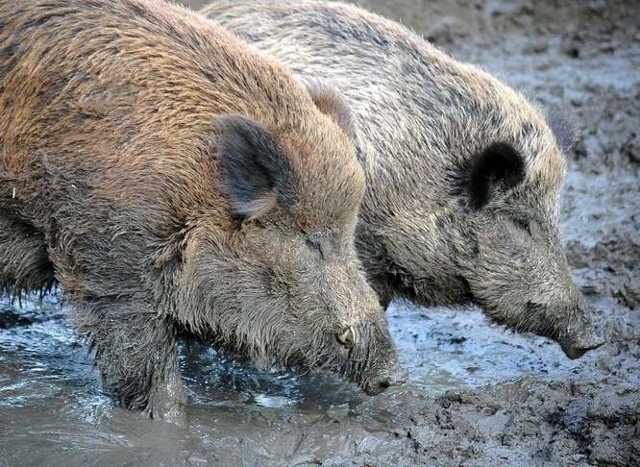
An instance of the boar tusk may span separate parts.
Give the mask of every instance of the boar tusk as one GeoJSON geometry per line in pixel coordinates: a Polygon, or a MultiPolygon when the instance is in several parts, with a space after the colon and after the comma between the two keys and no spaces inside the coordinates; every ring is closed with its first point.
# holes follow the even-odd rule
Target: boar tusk
{"type": "Polygon", "coordinates": [[[352,326],[349,326],[341,333],[337,335],[338,341],[343,345],[349,348],[354,347],[357,342],[359,338],[356,328],[352,326]]]}
{"type": "Polygon", "coordinates": [[[357,327],[352,326],[348,329],[350,329],[352,333],[353,344],[354,346],[359,343],[360,337],[359,332],[357,327]]]}
{"type": "Polygon", "coordinates": [[[337,338],[340,343],[346,346],[349,335],[349,329],[344,330],[342,333],[337,335],[337,338]]]}

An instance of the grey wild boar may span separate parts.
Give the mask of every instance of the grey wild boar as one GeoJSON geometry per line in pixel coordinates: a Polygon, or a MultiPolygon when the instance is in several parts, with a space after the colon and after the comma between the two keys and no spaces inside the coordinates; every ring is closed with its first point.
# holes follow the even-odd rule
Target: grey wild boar
{"type": "Polygon", "coordinates": [[[324,1],[216,0],[200,12],[229,28],[266,53],[282,61],[304,79],[327,79],[343,94],[352,113],[352,125],[358,154],[368,180],[357,232],[357,250],[374,287],[385,303],[398,296],[425,305],[476,303],[494,321],[521,332],[529,331],[557,340],[569,358],[576,358],[598,345],[589,310],[571,275],[559,237],[558,204],[566,167],[563,152],[568,135],[561,121],[550,127],[539,110],[517,92],[476,67],[455,61],[400,25],[350,5],[324,1]]]}
{"type": "Polygon", "coordinates": [[[0,277],[2,288],[15,295],[60,284],[66,299],[74,306],[79,332],[90,337],[105,386],[122,406],[159,418],[179,419],[184,399],[176,351],[177,334],[190,333],[267,365],[275,363],[305,370],[321,368],[337,371],[372,394],[402,380],[383,311],[360,269],[353,239],[359,205],[365,190],[364,175],[340,121],[345,122],[345,108],[334,94],[316,84],[305,89],[283,65],[258,55],[228,32],[190,11],[152,0],[1,0],[0,5],[0,277]]]}

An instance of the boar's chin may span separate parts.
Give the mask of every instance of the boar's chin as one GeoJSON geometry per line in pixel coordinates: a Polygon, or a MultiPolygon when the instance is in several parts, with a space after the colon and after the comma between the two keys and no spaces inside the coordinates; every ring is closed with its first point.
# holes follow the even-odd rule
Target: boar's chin
{"type": "Polygon", "coordinates": [[[568,358],[572,359],[576,359],[581,357],[587,352],[598,348],[605,343],[603,341],[594,336],[594,338],[588,340],[582,341],[576,341],[571,339],[567,340],[559,340],[562,349],[568,358]]]}
{"type": "Polygon", "coordinates": [[[306,374],[313,371],[322,371],[334,373],[357,385],[369,395],[379,394],[389,387],[403,383],[406,379],[406,371],[399,366],[396,351],[387,327],[386,321],[382,314],[371,321],[367,320],[356,325],[357,329],[349,343],[341,342],[335,329],[310,332],[302,327],[293,329],[289,326],[271,328],[271,332],[262,334],[257,338],[249,339],[247,335],[237,329],[229,335],[208,336],[211,344],[225,349],[263,369],[277,368],[302,374],[306,374]]]}
{"type": "Polygon", "coordinates": [[[393,386],[401,385],[406,382],[408,375],[407,370],[402,368],[398,365],[394,365],[393,367],[370,378],[366,378],[358,383],[365,393],[372,396],[383,392],[390,387],[393,386]]]}
{"type": "MultiPolygon", "coordinates": [[[[381,393],[391,386],[399,385],[405,382],[407,378],[407,371],[399,366],[394,348],[390,348],[376,358],[372,358],[370,345],[376,344],[368,340],[361,342],[349,351],[336,342],[335,336],[332,334],[303,348],[292,349],[284,355],[274,359],[274,363],[281,367],[294,371],[300,374],[306,374],[313,371],[323,371],[338,375],[360,387],[367,395],[376,395],[381,393]]],[[[374,340],[379,337],[375,335],[374,340]]]]}
{"type": "Polygon", "coordinates": [[[530,330],[537,334],[554,340],[558,342],[566,356],[571,359],[576,359],[581,357],[586,353],[599,347],[604,343],[603,339],[597,335],[596,331],[587,313],[577,305],[575,309],[551,312],[550,314],[547,306],[528,303],[527,310],[534,317],[532,321],[543,325],[535,329],[530,330]],[[554,314],[561,316],[563,318],[558,320],[551,319],[554,314]]]}

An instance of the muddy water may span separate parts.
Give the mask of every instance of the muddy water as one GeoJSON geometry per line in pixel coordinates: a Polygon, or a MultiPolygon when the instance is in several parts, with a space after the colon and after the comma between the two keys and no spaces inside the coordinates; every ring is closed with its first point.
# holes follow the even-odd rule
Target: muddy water
{"type": "Polygon", "coordinates": [[[640,105],[640,6],[632,1],[551,2],[369,0],[363,4],[404,22],[459,58],[479,63],[548,106],[564,105],[578,122],[579,140],[572,158],[561,212],[568,255],[578,282],[596,311],[596,320],[609,343],[577,361],[568,361],[554,343],[538,337],[517,335],[486,323],[477,309],[426,309],[396,302],[388,310],[392,331],[411,381],[372,399],[329,375],[298,376],[277,372],[262,372],[208,348],[191,344],[181,346],[181,369],[189,393],[188,424],[181,427],[150,421],[114,407],[102,391],[91,356],[71,331],[66,311],[51,297],[26,302],[23,308],[0,302],[0,465],[417,465],[640,465],[640,179],[640,105]]]}
{"type": "Polygon", "coordinates": [[[182,428],[151,422],[112,406],[111,401],[101,393],[99,376],[85,347],[78,343],[65,312],[51,297],[46,297],[42,304],[28,303],[26,309],[18,309],[4,302],[0,337],[0,465],[59,464],[83,465],[88,462],[145,463],[198,463],[217,460],[242,462],[248,465],[269,460],[275,463],[295,460],[298,451],[310,461],[317,449],[320,459],[335,450],[334,439],[323,439],[327,424],[356,426],[391,433],[399,422],[389,403],[395,404],[414,393],[437,397],[452,389],[476,388],[529,376],[538,379],[564,379],[576,372],[580,364],[568,362],[555,344],[530,336],[517,336],[486,325],[479,311],[423,310],[398,302],[389,309],[393,335],[400,348],[402,362],[411,372],[410,384],[377,398],[368,398],[355,388],[327,375],[297,376],[279,372],[262,372],[199,344],[183,344],[181,355],[182,372],[190,394],[189,425],[182,428]],[[315,431],[313,443],[305,443],[305,431],[315,431]]]}

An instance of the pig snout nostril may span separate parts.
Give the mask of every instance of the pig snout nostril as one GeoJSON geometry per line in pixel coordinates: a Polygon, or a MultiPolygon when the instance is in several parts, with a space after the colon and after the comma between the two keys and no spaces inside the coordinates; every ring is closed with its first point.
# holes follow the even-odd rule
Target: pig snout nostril
{"type": "Polygon", "coordinates": [[[388,377],[373,381],[372,381],[365,389],[366,393],[370,395],[377,395],[383,392],[393,384],[388,377]]]}
{"type": "Polygon", "coordinates": [[[600,340],[586,344],[570,345],[561,345],[563,350],[569,359],[577,359],[581,357],[589,351],[596,349],[604,344],[604,341],[600,340]]]}
{"type": "Polygon", "coordinates": [[[395,368],[393,370],[376,380],[371,382],[366,391],[369,395],[376,395],[381,393],[390,387],[401,385],[407,381],[408,373],[404,368],[395,368]]]}
{"type": "Polygon", "coordinates": [[[380,393],[382,392],[391,386],[391,381],[387,379],[384,380],[380,381],[379,381],[377,385],[378,393],[380,393]]]}
{"type": "Polygon", "coordinates": [[[565,350],[565,354],[566,354],[568,358],[573,360],[581,357],[588,351],[592,349],[588,348],[580,348],[570,347],[565,350]]]}

